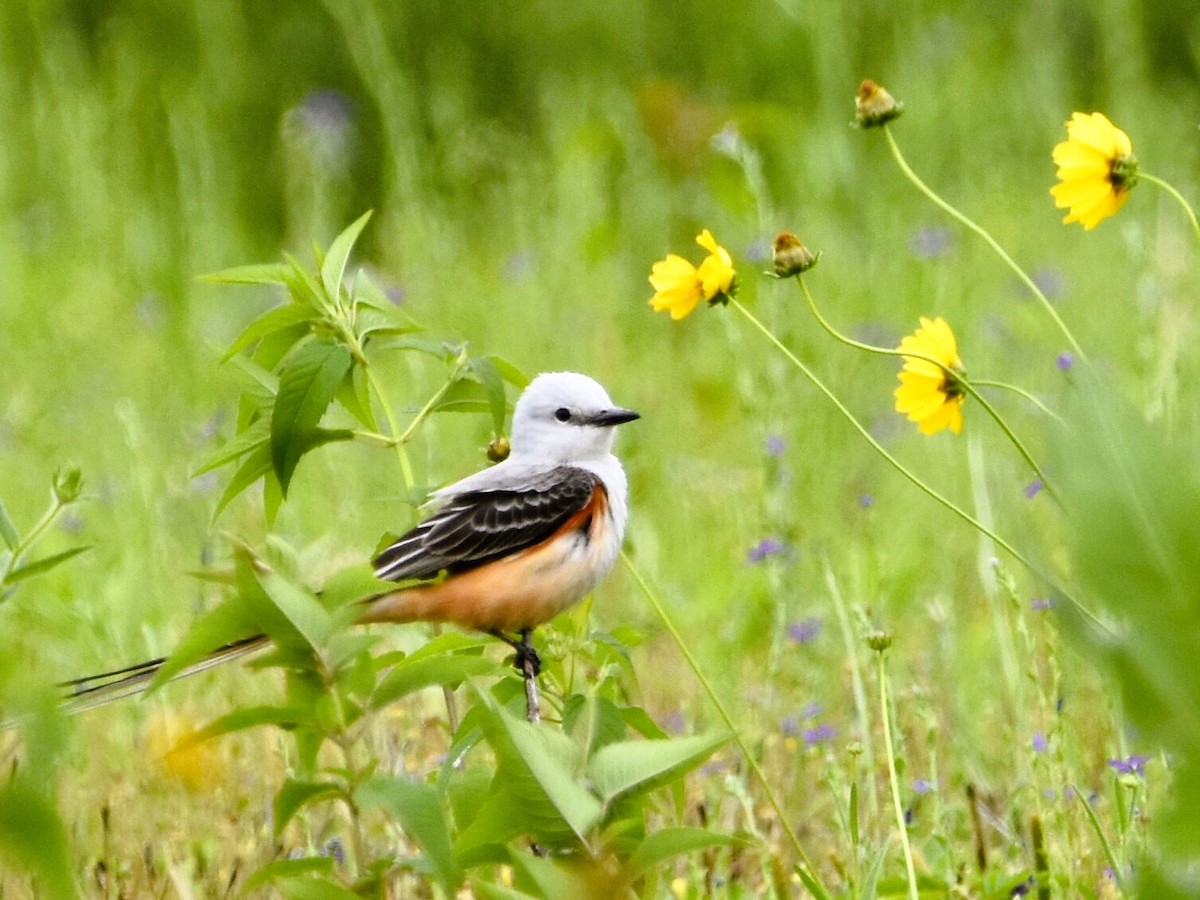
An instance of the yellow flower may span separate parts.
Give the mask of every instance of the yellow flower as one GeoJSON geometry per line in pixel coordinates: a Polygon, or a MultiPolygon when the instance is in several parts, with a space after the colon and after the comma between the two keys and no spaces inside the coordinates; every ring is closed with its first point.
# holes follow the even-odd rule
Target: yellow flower
{"type": "Polygon", "coordinates": [[[932,320],[922,317],[917,332],[902,338],[899,351],[914,353],[926,358],[904,356],[904,363],[899,376],[900,386],[895,390],[896,410],[918,424],[921,433],[931,435],[948,427],[957,435],[963,426],[961,408],[966,395],[957,375],[962,375],[962,364],[958,354],[955,337],[946,321],[939,317],[932,320]],[[936,363],[929,360],[936,360],[949,369],[949,373],[936,363]]]}
{"type": "Polygon", "coordinates": [[[1128,135],[1100,113],[1085,114],[1076,112],[1067,124],[1068,139],[1054,147],[1053,156],[1059,181],[1051,190],[1057,207],[1070,210],[1063,223],[1080,222],[1086,230],[1094,229],[1102,220],[1120,211],[1137,179],[1137,164],[1128,135]]]}
{"type": "Polygon", "coordinates": [[[717,243],[709,230],[705,229],[696,239],[697,243],[710,253],[698,267],[677,254],[668,254],[666,258],[655,263],[649,279],[656,292],[650,302],[655,311],[668,311],[674,320],[681,319],[693,312],[702,299],[712,304],[723,301],[732,294],[736,274],[729,252],[717,243]]]}
{"type": "Polygon", "coordinates": [[[192,790],[212,789],[225,775],[220,755],[212,743],[194,740],[198,727],[189,717],[168,709],[162,709],[150,714],[145,722],[143,734],[146,756],[162,775],[179,781],[192,790]]]}

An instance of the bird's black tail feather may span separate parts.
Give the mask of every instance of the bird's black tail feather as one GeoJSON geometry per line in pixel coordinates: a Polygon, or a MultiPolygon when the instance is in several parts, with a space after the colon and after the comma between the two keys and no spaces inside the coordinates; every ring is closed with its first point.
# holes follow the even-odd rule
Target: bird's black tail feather
{"type": "MultiPolygon", "coordinates": [[[[81,712],[146,690],[168,658],[164,657],[119,669],[62,682],[57,686],[63,691],[63,707],[70,713],[81,712]]],[[[269,643],[269,637],[260,634],[235,641],[218,648],[173,676],[172,680],[198,673],[222,664],[257,652],[269,643]]]]}

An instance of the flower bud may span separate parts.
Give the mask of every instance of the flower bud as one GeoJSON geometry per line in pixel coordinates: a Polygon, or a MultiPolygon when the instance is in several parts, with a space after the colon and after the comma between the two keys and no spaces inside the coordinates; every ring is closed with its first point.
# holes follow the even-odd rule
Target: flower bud
{"type": "Polygon", "coordinates": [[[506,437],[498,436],[489,442],[486,453],[489,460],[495,463],[501,462],[509,457],[511,450],[510,442],[506,437]]]}
{"type": "Polygon", "coordinates": [[[884,87],[867,78],[861,83],[856,96],[856,121],[863,128],[880,126],[900,116],[903,111],[903,104],[898,102],[884,87]]]}
{"type": "Polygon", "coordinates": [[[785,278],[798,275],[812,268],[818,261],[820,254],[813,254],[792,232],[780,231],[774,239],[772,257],[775,276],[785,278]]]}
{"type": "Polygon", "coordinates": [[[52,489],[57,502],[62,505],[67,505],[77,500],[82,492],[82,475],[80,469],[73,467],[68,469],[57,471],[53,478],[52,489]]]}
{"type": "Polygon", "coordinates": [[[867,639],[867,643],[871,650],[881,653],[889,648],[892,642],[892,637],[890,633],[882,630],[875,630],[868,634],[867,639]]]}

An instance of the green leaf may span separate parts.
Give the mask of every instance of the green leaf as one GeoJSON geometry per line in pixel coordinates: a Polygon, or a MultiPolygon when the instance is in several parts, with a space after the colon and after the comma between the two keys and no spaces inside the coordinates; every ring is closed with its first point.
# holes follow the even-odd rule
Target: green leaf
{"type": "Polygon", "coordinates": [[[536,889],[534,896],[549,898],[561,898],[597,896],[599,887],[586,869],[573,870],[554,860],[510,849],[510,859],[516,873],[518,882],[523,888],[527,885],[536,889]]]}
{"type": "Polygon", "coordinates": [[[433,356],[447,365],[453,363],[459,354],[459,348],[446,342],[432,340],[411,335],[389,336],[374,339],[371,346],[377,350],[395,350],[420,352],[433,356]]]}
{"type": "Polygon", "coordinates": [[[74,866],[69,850],[66,832],[51,800],[45,795],[19,783],[10,783],[0,788],[0,857],[12,868],[25,871],[36,877],[43,896],[58,898],[73,898],[77,896],[74,882],[71,876],[74,866]]]}
{"type": "Polygon", "coordinates": [[[269,441],[269,424],[263,419],[256,422],[220,447],[194,470],[191,477],[194,478],[235,461],[245,455],[258,449],[269,441]]]}
{"type": "Polygon", "coordinates": [[[337,388],[336,400],[361,424],[372,431],[378,431],[378,424],[372,409],[365,367],[359,365],[352,365],[337,388]]]}
{"type": "Polygon", "coordinates": [[[238,709],[220,717],[184,739],[181,746],[187,746],[209,740],[223,735],[266,725],[272,725],[286,730],[310,722],[312,718],[311,711],[297,707],[273,706],[263,705],[238,709]]]}
{"type": "Polygon", "coordinates": [[[332,242],[321,266],[321,278],[323,286],[328,297],[335,300],[339,295],[340,288],[350,253],[362,230],[372,215],[372,211],[367,211],[348,227],[332,242]]]}
{"type": "Polygon", "coordinates": [[[870,864],[864,874],[859,894],[860,900],[873,900],[877,895],[879,877],[883,870],[883,866],[891,845],[891,837],[887,836],[875,854],[871,857],[870,864]]]}
{"type": "Polygon", "coordinates": [[[342,567],[330,577],[320,593],[320,601],[326,609],[333,611],[352,604],[356,605],[368,599],[391,591],[396,588],[395,583],[375,578],[373,567],[368,563],[364,562],[342,567]]]}
{"type": "Polygon", "coordinates": [[[234,599],[221,604],[204,615],[190,627],[187,634],[159,669],[146,689],[151,693],[218,648],[253,635],[260,630],[246,605],[234,599]]]}
{"type": "Polygon", "coordinates": [[[2,538],[10,550],[15,550],[20,542],[20,536],[4,504],[2,499],[0,499],[0,538],[2,538]]]}
{"type": "Polygon", "coordinates": [[[243,350],[269,335],[282,330],[308,324],[315,320],[313,311],[295,303],[271,308],[255,319],[240,333],[221,358],[221,362],[225,362],[243,350]]]}
{"type": "Polygon", "coordinates": [[[628,861],[628,873],[634,878],[643,876],[659,865],[679,855],[717,846],[744,846],[752,843],[743,838],[694,827],[666,828],[648,835],[628,861]]]}
{"type": "Polygon", "coordinates": [[[431,686],[456,685],[471,677],[499,674],[501,665],[483,656],[463,654],[449,654],[440,656],[415,659],[411,657],[394,666],[378,685],[372,696],[372,703],[377,707],[383,707],[417,690],[431,686]]]}
{"type": "Polygon", "coordinates": [[[507,407],[507,401],[504,382],[491,359],[483,356],[471,360],[468,367],[483,389],[491,414],[494,434],[503,433],[507,407]]]}
{"type": "Polygon", "coordinates": [[[351,354],[345,347],[327,339],[317,339],[301,347],[286,360],[274,406],[271,423],[271,451],[272,467],[278,478],[284,496],[297,463],[309,445],[312,435],[336,393],[338,386],[352,362],[351,354]]]}
{"type": "Polygon", "coordinates": [[[392,776],[377,775],[360,786],[354,795],[355,802],[364,809],[376,806],[383,809],[398,822],[407,836],[416,842],[432,866],[437,878],[448,896],[453,896],[462,881],[462,874],[454,858],[450,833],[439,793],[432,785],[404,780],[392,776]]]}
{"type": "Polygon", "coordinates": [[[476,413],[489,411],[490,405],[486,390],[478,382],[462,378],[451,384],[431,410],[437,412],[467,412],[476,413]]]}
{"type": "Polygon", "coordinates": [[[625,737],[625,722],[617,705],[604,697],[575,694],[567,698],[562,713],[563,730],[587,748],[589,756],[605,745],[619,741],[625,737]]]}
{"type": "Polygon", "coordinates": [[[288,779],[276,793],[273,804],[274,834],[277,840],[294,816],[306,805],[333,797],[344,797],[345,793],[339,784],[331,782],[301,781],[288,779]]]}
{"type": "Polygon", "coordinates": [[[547,820],[552,827],[554,818],[562,820],[580,840],[599,821],[602,811],[601,803],[582,784],[581,775],[582,751],[573,741],[559,730],[532,724],[514,717],[487,695],[477,690],[485,735],[498,759],[497,778],[502,780],[506,790],[524,807],[527,815],[534,814],[547,820]],[[557,815],[548,815],[547,803],[557,815]]]}
{"type": "Polygon", "coordinates": [[[602,748],[590,759],[588,772],[595,790],[608,803],[623,794],[633,791],[646,792],[671,781],[704,762],[715,749],[730,740],[727,733],[720,732],[663,740],[641,740],[613,743],[602,748]]]}
{"type": "Polygon", "coordinates": [[[215,521],[226,506],[241,493],[258,480],[271,471],[271,449],[269,443],[265,441],[256,447],[243,461],[223,491],[213,511],[212,521],[215,521]]]}
{"type": "Polygon", "coordinates": [[[271,264],[258,264],[239,266],[201,275],[200,280],[213,283],[231,284],[264,285],[271,284],[284,285],[291,268],[283,263],[273,263],[271,264]]]}
{"type": "MultiPolygon", "coordinates": [[[[531,894],[498,884],[487,882],[477,879],[471,879],[470,883],[473,891],[477,894],[490,900],[545,900],[541,895],[531,894]]],[[[588,896],[587,893],[581,896],[588,896]]]]}
{"type": "Polygon", "coordinates": [[[325,293],[323,287],[301,263],[289,254],[283,254],[290,266],[284,279],[294,302],[306,305],[326,315],[333,314],[332,301],[325,293]]]}
{"type": "Polygon", "coordinates": [[[274,571],[259,571],[256,567],[254,574],[264,592],[306,643],[315,650],[324,647],[333,631],[333,622],[330,615],[313,594],[294,585],[274,571]]]}
{"type": "Polygon", "coordinates": [[[10,585],[38,575],[50,570],[79,554],[91,550],[91,545],[85,545],[66,550],[27,564],[19,566],[9,573],[3,584],[10,585]]]}
{"type": "Polygon", "coordinates": [[[247,880],[240,893],[248,894],[253,890],[283,879],[295,879],[301,876],[317,874],[333,874],[335,860],[331,857],[308,857],[299,859],[282,859],[271,862],[254,872],[247,880]]]}

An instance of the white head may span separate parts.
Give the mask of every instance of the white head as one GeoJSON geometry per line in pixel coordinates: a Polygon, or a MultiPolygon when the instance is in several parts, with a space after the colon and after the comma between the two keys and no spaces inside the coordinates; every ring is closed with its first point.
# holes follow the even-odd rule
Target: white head
{"type": "Polygon", "coordinates": [[[614,438],[613,426],[639,418],[638,413],[614,405],[602,386],[585,375],[568,372],[539,374],[528,386],[517,401],[513,417],[511,459],[541,462],[566,463],[600,459],[610,455],[614,438]]]}

